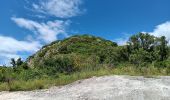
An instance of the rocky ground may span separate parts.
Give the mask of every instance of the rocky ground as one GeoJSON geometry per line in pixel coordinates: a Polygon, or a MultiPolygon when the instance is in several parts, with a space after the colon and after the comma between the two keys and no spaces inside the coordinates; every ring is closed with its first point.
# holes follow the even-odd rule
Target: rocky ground
{"type": "Polygon", "coordinates": [[[170,77],[166,76],[167,77],[148,78],[131,76],[104,76],[102,77],[94,77],[89,79],[78,81],[68,85],[60,87],[53,87],[49,89],[44,90],[40,90],[24,92],[21,91],[17,92],[0,92],[0,100],[170,100],[170,77]]]}

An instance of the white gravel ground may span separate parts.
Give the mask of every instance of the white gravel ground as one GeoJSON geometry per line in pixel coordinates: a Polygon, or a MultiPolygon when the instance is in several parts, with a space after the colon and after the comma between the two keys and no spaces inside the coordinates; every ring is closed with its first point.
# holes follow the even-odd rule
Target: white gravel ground
{"type": "Polygon", "coordinates": [[[60,87],[53,87],[49,89],[44,90],[40,90],[24,92],[21,91],[17,92],[0,92],[0,100],[170,100],[170,78],[169,76],[165,77],[151,78],[145,78],[137,76],[138,77],[126,76],[105,76],[101,77],[94,77],[89,79],[78,81],[68,85],[60,87]]]}

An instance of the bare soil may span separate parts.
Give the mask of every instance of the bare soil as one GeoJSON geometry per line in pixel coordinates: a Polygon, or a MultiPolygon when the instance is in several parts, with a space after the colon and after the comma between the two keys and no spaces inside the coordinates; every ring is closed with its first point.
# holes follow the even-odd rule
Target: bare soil
{"type": "Polygon", "coordinates": [[[102,77],[94,77],[89,79],[81,80],[65,86],[59,87],[53,87],[49,89],[41,90],[29,91],[23,92],[25,91],[11,92],[0,92],[0,100],[170,100],[170,77],[168,76],[153,78],[146,78],[139,76],[104,76],[102,77]]]}

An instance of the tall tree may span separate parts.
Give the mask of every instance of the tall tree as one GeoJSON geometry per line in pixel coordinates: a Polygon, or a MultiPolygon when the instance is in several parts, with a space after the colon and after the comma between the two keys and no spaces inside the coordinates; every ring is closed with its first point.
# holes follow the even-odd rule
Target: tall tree
{"type": "Polygon", "coordinates": [[[19,66],[23,64],[23,60],[22,62],[21,58],[18,58],[16,62],[16,65],[19,66]]]}
{"type": "Polygon", "coordinates": [[[167,58],[168,54],[168,45],[167,47],[168,42],[166,41],[166,37],[164,36],[163,35],[160,39],[160,47],[158,48],[160,48],[159,52],[160,56],[160,60],[163,61],[167,58]]]}
{"type": "Polygon", "coordinates": [[[11,58],[11,62],[10,62],[13,68],[16,67],[16,62],[14,58],[11,58]]]}
{"type": "MultiPolygon", "coordinates": [[[[129,39],[127,49],[131,56],[132,55],[130,59],[132,59],[132,56],[133,58],[135,54],[137,58],[138,56],[143,54],[145,53],[148,55],[143,55],[148,57],[145,57],[139,58],[143,60],[140,61],[151,62],[152,62],[156,60],[159,61],[163,61],[167,59],[168,55],[168,47],[167,43],[166,38],[165,36],[160,37],[156,37],[151,35],[147,33],[141,33],[134,35],[129,39]],[[144,59],[142,58],[146,58],[144,59]]],[[[134,60],[138,60],[139,59],[134,59],[134,60]]]]}

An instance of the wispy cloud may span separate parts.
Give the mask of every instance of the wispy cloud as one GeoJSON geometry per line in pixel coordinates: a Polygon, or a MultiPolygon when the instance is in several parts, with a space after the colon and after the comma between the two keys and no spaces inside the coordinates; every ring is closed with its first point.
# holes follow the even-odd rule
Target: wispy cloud
{"type": "Polygon", "coordinates": [[[31,41],[33,42],[27,41],[19,41],[11,37],[0,36],[1,45],[0,52],[7,52],[14,53],[18,51],[22,51],[33,52],[38,50],[40,46],[39,42],[31,41]]]}
{"type": "Polygon", "coordinates": [[[15,39],[15,38],[3,36],[0,35],[1,46],[0,49],[0,62],[1,60],[0,64],[3,64],[1,63],[6,64],[2,62],[7,62],[8,60],[8,63],[11,58],[17,58],[22,55],[17,54],[19,53],[17,52],[22,52],[33,53],[37,51],[41,46],[42,45],[38,42],[34,41],[20,41],[15,39]]]}
{"type": "Polygon", "coordinates": [[[41,13],[50,15],[61,18],[68,18],[76,16],[82,13],[84,11],[80,9],[80,5],[82,4],[82,0],[39,0],[39,2],[37,4],[35,3],[32,4],[34,10],[41,13]]]}
{"type": "Polygon", "coordinates": [[[35,33],[36,36],[38,40],[42,40],[47,43],[51,42],[55,40],[57,40],[57,36],[61,34],[65,36],[67,36],[67,34],[66,30],[70,23],[70,21],[54,20],[56,21],[49,21],[46,23],[41,23],[34,21],[23,18],[19,18],[14,17],[10,18],[19,26],[23,28],[25,28],[35,33]]]}

